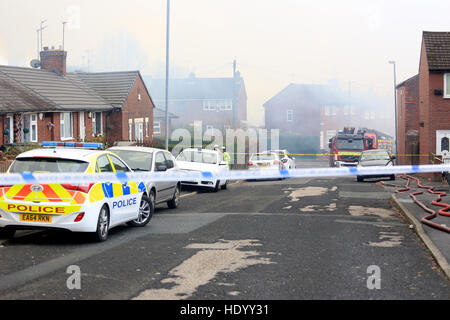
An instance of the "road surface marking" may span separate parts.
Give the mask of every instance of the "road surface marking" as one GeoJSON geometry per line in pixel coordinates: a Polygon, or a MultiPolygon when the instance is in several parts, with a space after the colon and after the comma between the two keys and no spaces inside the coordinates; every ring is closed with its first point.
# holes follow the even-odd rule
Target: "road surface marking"
{"type": "Polygon", "coordinates": [[[291,193],[287,196],[291,198],[290,202],[297,202],[300,198],[310,196],[320,196],[326,193],[328,190],[327,188],[319,187],[303,187],[305,188],[294,189],[293,191],[289,192],[291,193]]]}
{"type": "Polygon", "coordinates": [[[369,242],[369,246],[378,247],[386,247],[384,248],[399,246],[403,240],[403,236],[396,232],[380,232],[380,237],[379,235],[380,242],[369,242]]]}
{"type": "Polygon", "coordinates": [[[388,209],[359,206],[349,206],[349,211],[350,215],[355,216],[368,216],[366,215],[378,216],[382,218],[389,218],[394,216],[395,215],[393,211],[388,209]]]}
{"type": "Polygon", "coordinates": [[[169,271],[169,277],[161,281],[162,284],[171,284],[170,288],[150,289],[144,291],[133,299],[138,300],[176,300],[188,298],[196,292],[197,288],[208,283],[215,278],[218,273],[230,273],[235,272],[253,265],[262,264],[274,264],[269,258],[261,257],[257,251],[240,250],[245,247],[251,247],[262,246],[258,240],[236,240],[232,241],[222,240],[213,244],[199,243],[189,244],[185,249],[202,249],[176,267],[169,271]]]}

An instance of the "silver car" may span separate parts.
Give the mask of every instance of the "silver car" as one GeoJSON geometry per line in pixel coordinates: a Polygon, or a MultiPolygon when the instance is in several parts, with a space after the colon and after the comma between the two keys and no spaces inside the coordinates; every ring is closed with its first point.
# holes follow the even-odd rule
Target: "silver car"
{"type": "MultiPolygon", "coordinates": [[[[107,150],[116,154],[128,164],[133,171],[156,172],[173,172],[179,170],[174,157],[171,153],[165,150],[153,148],[143,147],[123,146],[125,147],[112,147],[107,150]]],[[[149,197],[152,201],[153,211],[155,205],[166,202],[169,208],[174,209],[179,206],[180,198],[180,181],[146,181],[146,186],[149,191],[149,197]]]]}
{"type": "MultiPolygon", "coordinates": [[[[390,166],[394,165],[395,156],[390,155],[388,151],[384,149],[372,149],[370,150],[366,150],[362,152],[359,158],[357,166],[359,168],[363,167],[378,166],[390,166]]],[[[378,175],[366,175],[365,176],[359,175],[357,177],[357,182],[362,182],[366,178],[371,178],[388,177],[392,180],[395,180],[395,174],[382,174],[378,175]]]]}

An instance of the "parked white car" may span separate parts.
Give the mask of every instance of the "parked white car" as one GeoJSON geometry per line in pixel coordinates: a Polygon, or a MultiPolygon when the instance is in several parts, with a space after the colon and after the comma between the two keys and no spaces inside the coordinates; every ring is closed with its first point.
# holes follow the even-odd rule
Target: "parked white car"
{"type": "Polygon", "coordinates": [[[282,169],[281,159],[278,153],[274,152],[267,151],[265,152],[252,154],[249,160],[248,165],[248,170],[278,170],[282,169]]]}
{"type": "MultiPolygon", "coordinates": [[[[228,165],[223,158],[223,153],[219,151],[199,148],[189,148],[184,150],[177,156],[176,161],[180,170],[217,173],[229,171],[228,165]]],[[[210,188],[215,192],[216,192],[220,189],[227,189],[227,180],[207,179],[196,180],[198,181],[181,181],[181,184],[186,185],[210,188]]]]}
{"type": "Polygon", "coordinates": [[[284,169],[294,169],[296,168],[295,159],[296,158],[292,157],[288,151],[289,150],[271,150],[266,152],[273,152],[278,153],[281,163],[281,168],[284,169]]]}
{"type": "MultiPolygon", "coordinates": [[[[118,147],[118,146],[109,148],[108,151],[115,153],[129,165],[133,171],[154,172],[163,172],[174,173],[179,169],[173,155],[169,151],[153,148],[129,146],[118,147]]],[[[180,198],[180,181],[145,181],[146,187],[149,193],[149,197],[153,207],[158,204],[166,202],[169,208],[174,209],[179,206],[180,198]]]]}

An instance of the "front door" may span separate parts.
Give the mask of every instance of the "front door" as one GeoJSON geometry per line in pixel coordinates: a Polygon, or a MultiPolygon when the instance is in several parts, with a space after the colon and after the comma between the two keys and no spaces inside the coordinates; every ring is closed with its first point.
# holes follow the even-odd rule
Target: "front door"
{"type": "Polygon", "coordinates": [[[450,152],[450,148],[449,144],[450,140],[450,130],[437,130],[436,133],[436,154],[438,155],[442,155],[444,151],[450,152]]]}

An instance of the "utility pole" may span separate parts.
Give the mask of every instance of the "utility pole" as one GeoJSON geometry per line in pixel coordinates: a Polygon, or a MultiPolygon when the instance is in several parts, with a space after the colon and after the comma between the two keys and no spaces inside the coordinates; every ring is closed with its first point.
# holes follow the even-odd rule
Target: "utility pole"
{"type": "Polygon", "coordinates": [[[167,7],[166,30],[166,72],[165,95],[165,144],[166,150],[169,150],[169,117],[168,110],[169,106],[168,102],[169,90],[169,51],[170,29],[170,0],[167,0],[167,7]]]}
{"type": "Polygon", "coordinates": [[[233,63],[233,82],[232,80],[233,85],[232,90],[232,108],[233,124],[233,128],[236,129],[237,119],[237,112],[236,107],[237,109],[236,94],[236,64],[237,66],[236,58],[234,58],[233,63]]]}

